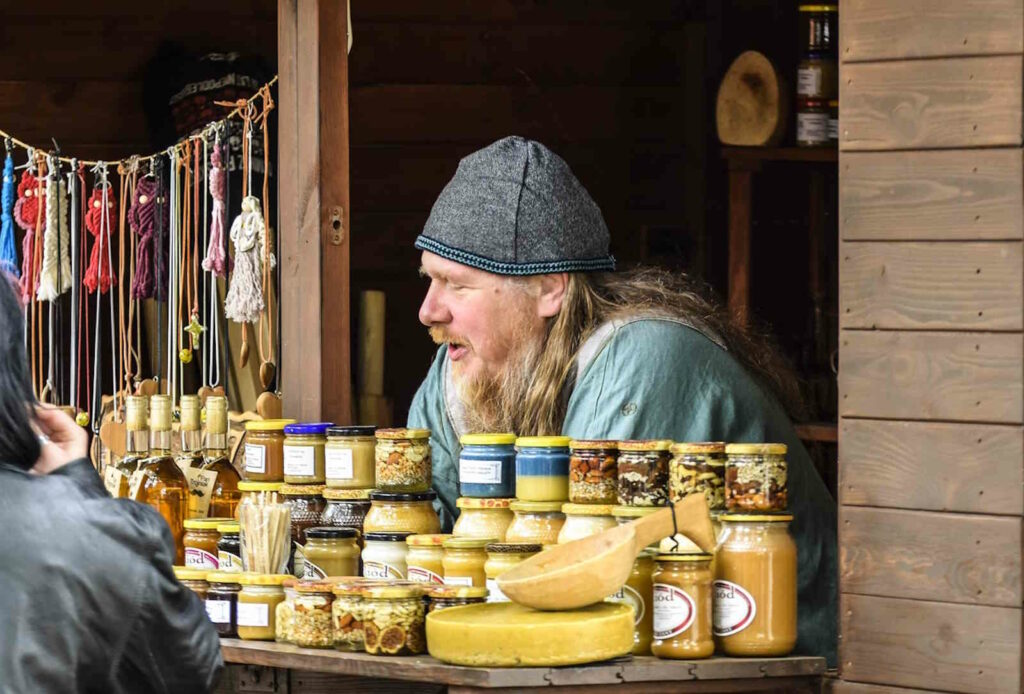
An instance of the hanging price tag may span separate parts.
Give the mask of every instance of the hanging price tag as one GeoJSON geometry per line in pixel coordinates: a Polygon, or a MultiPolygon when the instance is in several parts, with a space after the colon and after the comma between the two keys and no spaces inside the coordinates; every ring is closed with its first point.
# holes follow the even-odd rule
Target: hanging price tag
{"type": "Polygon", "coordinates": [[[189,485],[188,512],[188,518],[203,518],[207,517],[212,494],[218,477],[216,471],[193,468],[186,468],[185,473],[189,485]]]}
{"type": "Polygon", "coordinates": [[[112,497],[117,498],[121,495],[122,482],[124,481],[125,477],[124,473],[112,465],[108,464],[105,469],[104,476],[104,485],[107,491],[112,497]]]}

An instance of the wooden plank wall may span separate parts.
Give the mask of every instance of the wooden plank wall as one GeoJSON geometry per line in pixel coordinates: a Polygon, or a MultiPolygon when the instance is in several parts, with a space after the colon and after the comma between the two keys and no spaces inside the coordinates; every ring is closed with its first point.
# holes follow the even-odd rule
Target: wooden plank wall
{"type": "Polygon", "coordinates": [[[832,691],[854,693],[927,690],[984,693],[1021,692],[1021,537],[1024,448],[1024,310],[1022,108],[1024,9],[1022,0],[851,0],[840,5],[840,428],[841,678],[832,691]]]}

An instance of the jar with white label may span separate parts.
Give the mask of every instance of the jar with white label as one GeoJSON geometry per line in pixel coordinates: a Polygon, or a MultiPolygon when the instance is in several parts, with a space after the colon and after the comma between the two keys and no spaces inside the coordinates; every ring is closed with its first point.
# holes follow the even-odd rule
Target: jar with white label
{"type": "Polygon", "coordinates": [[[513,498],[515,494],[515,434],[465,434],[459,440],[463,447],[459,457],[459,489],[462,497],[485,498],[513,498]]]}
{"type": "Polygon", "coordinates": [[[183,524],[184,530],[183,538],[185,566],[214,571],[219,568],[218,551],[217,547],[220,537],[217,526],[231,519],[201,518],[185,520],[183,524]]]}
{"type": "Polygon", "coordinates": [[[285,438],[283,444],[283,467],[284,481],[289,484],[325,484],[325,454],[326,432],[331,423],[301,423],[285,425],[284,430],[285,438]]]}
{"type": "Polygon", "coordinates": [[[293,577],[283,574],[255,574],[243,573],[238,575],[237,580],[242,587],[238,597],[237,612],[238,637],[245,640],[274,640],[276,635],[276,608],[285,598],[283,587],[284,581],[293,577]]]}
{"type": "Polygon", "coordinates": [[[508,602],[509,598],[503,593],[497,583],[498,577],[527,559],[539,553],[542,548],[540,544],[528,543],[489,543],[485,548],[487,558],[484,567],[486,578],[486,586],[488,591],[487,602],[508,602]]]}
{"type": "Polygon", "coordinates": [[[801,147],[819,147],[829,144],[828,133],[829,113],[826,101],[817,99],[801,99],[797,105],[796,116],[796,144],[801,147]]]}
{"type": "Polygon", "coordinates": [[[321,525],[321,519],[325,506],[325,502],[322,495],[325,490],[324,485],[292,485],[284,484],[280,489],[281,501],[289,507],[292,542],[291,568],[294,575],[301,578],[305,575],[304,558],[304,549],[306,542],[305,531],[310,528],[321,525]]]}
{"type": "Polygon", "coordinates": [[[327,487],[334,489],[375,489],[375,466],[376,426],[334,426],[327,429],[327,439],[325,447],[325,474],[327,487]]]}
{"type": "Polygon", "coordinates": [[[236,522],[226,522],[217,525],[217,530],[220,536],[217,546],[218,564],[218,571],[236,573],[243,571],[242,566],[240,544],[240,524],[236,522]]]}
{"type": "Polygon", "coordinates": [[[443,542],[452,536],[448,534],[419,534],[409,536],[406,541],[408,546],[408,553],[406,557],[408,580],[430,584],[443,584],[443,559],[444,553],[443,542]]]}
{"type": "Polygon", "coordinates": [[[407,563],[408,546],[405,540],[413,533],[405,532],[369,532],[364,536],[365,544],[362,554],[363,576],[367,578],[404,580],[408,574],[407,563]]]}
{"type": "Polygon", "coordinates": [[[653,552],[645,550],[639,554],[635,561],[629,577],[621,589],[607,598],[606,601],[630,605],[634,611],[634,646],[631,653],[635,655],[649,655],[651,651],[653,620],[652,597],[652,576],[655,566],[653,552]]]}
{"type": "Polygon", "coordinates": [[[799,62],[797,74],[797,98],[822,99],[830,99],[835,97],[838,91],[838,72],[835,60],[821,53],[809,53],[799,62]]]}
{"type": "Polygon", "coordinates": [[[485,568],[485,564],[487,560],[486,545],[496,542],[496,538],[453,537],[443,541],[444,555],[442,563],[444,571],[444,583],[452,585],[471,585],[479,587],[486,587],[487,583],[485,568]]]}
{"type": "Polygon", "coordinates": [[[251,420],[245,424],[246,432],[244,440],[244,476],[246,480],[260,482],[281,482],[284,478],[284,426],[295,423],[294,419],[251,420]]]}
{"type": "Polygon", "coordinates": [[[215,571],[207,573],[207,581],[209,585],[205,605],[209,619],[214,624],[219,636],[226,638],[237,638],[237,611],[238,597],[241,590],[237,573],[215,571]]]}
{"type": "Polygon", "coordinates": [[[712,636],[712,575],[710,569],[711,554],[661,554],[657,556],[657,566],[652,577],[653,627],[653,639],[651,643],[651,653],[659,658],[678,659],[694,659],[710,657],[714,653],[715,645],[712,636]]]}

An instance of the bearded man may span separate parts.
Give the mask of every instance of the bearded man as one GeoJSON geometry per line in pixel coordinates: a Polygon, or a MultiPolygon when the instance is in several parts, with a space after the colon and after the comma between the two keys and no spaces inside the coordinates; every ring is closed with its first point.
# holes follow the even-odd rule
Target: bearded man
{"type": "Polygon", "coordinates": [[[411,406],[408,426],[431,429],[434,481],[448,524],[454,516],[458,487],[459,437],[468,432],[513,432],[521,436],[561,434],[580,439],[671,439],[676,441],[779,442],[788,445],[788,495],[798,553],[798,653],[823,655],[835,663],[837,607],[836,507],[794,430],[786,411],[799,412],[797,382],[769,345],[730,321],[725,313],[700,296],[685,278],[652,268],[615,273],[607,228],[599,209],[563,160],[539,143],[510,136],[466,157],[438,199],[415,246],[422,251],[420,272],[431,282],[418,316],[440,348],[411,406]]]}

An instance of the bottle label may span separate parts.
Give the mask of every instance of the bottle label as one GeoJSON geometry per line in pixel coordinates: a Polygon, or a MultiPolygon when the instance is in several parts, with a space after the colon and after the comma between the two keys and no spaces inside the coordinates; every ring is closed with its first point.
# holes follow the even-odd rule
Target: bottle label
{"type": "Polygon", "coordinates": [[[479,460],[460,458],[459,473],[459,482],[470,484],[501,484],[502,460],[479,460]]]}
{"type": "Polygon", "coordinates": [[[238,602],[237,607],[237,620],[238,626],[253,627],[265,627],[269,626],[269,607],[267,604],[238,602]]]}
{"type": "Polygon", "coordinates": [[[443,578],[437,574],[425,568],[416,566],[408,566],[408,580],[432,584],[444,584],[443,578]]]}
{"type": "Polygon", "coordinates": [[[112,497],[117,498],[120,496],[122,482],[125,477],[124,473],[112,465],[108,465],[104,472],[104,485],[107,491],[112,497]]]}
{"type": "Polygon", "coordinates": [[[235,554],[223,551],[218,551],[218,560],[219,570],[225,572],[240,572],[243,570],[240,556],[235,554]]]}
{"type": "Polygon", "coordinates": [[[188,518],[207,518],[210,503],[217,478],[217,472],[213,470],[207,470],[189,467],[184,472],[189,485],[188,518]]]}
{"type": "Polygon", "coordinates": [[[363,566],[363,576],[369,578],[403,579],[405,578],[397,567],[383,562],[364,561],[363,566]]]}
{"type": "Polygon", "coordinates": [[[630,605],[634,610],[634,621],[635,625],[639,625],[646,612],[646,605],[641,594],[629,585],[624,585],[621,589],[607,598],[606,601],[630,605]]]}
{"type": "Polygon", "coordinates": [[[796,138],[798,143],[811,144],[820,144],[826,142],[828,138],[828,122],[829,118],[827,113],[805,112],[801,112],[797,114],[797,133],[796,138]]]}
{"type": "Polygon", "coordinates": [[[266,473],[266,449],[264,445],[251,444],[247,443],[245,446],[245,472],[252,473],[262,474],[266,473]]]}
{"type": "Polygon", "coordinates": [[[757,610],[756,602],[750,592],[734,582],[716,579],[713,583],[713,631],[715,636],[723,637],[738,633],[749,626],[754,620],[757,610]]]}
{"type": "Polygon", "coordinates": [[[498,585],[497,580],[488,578],[486,581],[486,585],[488,592],[487,602],[510,602],[510,600],[503,592],[498,585]]]}
{"type": "Polygon", "coordinates": [[[230,624],[230,602],[223,600],[211,600],[207,599],[205,605],[207,614],[211,622],[218,624],[230,624]]]}
{"type": "Polygon", "coordinates": [[[283,449],[283,454],[284,474],[290,476],[311,477],[315,475],[315,454],[313,446],[293,446],[285,445],[283,449]]]}
{"type": "Polygon", "coordinates": [[[353,452],[351,449],[325,448],[325,457],[326,477],[330,479],[343,480],[350,480],[354,478],[353,452]]]}
{"type": "Polygon", "coordinates": [[[456,585],[473,586],[473,578],[469,576],[444,576],[444,583],[448,585],[456,585]]]}
{"type": "Polygon", "coordinates": [[[685,632],[692,624],[696,615],[696,604],[690,595],[675,585],[655,583],[653,587],[653,635],[655,639],[663,640],[673,638],[685,632]]]}
{"type": "Polygon", "coordinates": [[[203,569],[217,570],[219,567],[219,561],[217,557],[206,551],[198,548],[190,547],[185,547],[185,558],[184,560],[185,566],[203,569]]]}
{"type": "Polygon", "coordinates": [[[144,470],[140,469],[133,472],[129,478],[128,485],[128,494],[127,498],[137,501],[145,501],[140,498],[140,493],[148,473],[144,470]]]}
{"type": "Polygon", "coordinates": [[[822,91],[822,72],[821,67],[806,67],[798,69],[797,80],[797,95],[807,97],[816,97],[821,95],[822,91]]]}
{"type": "Polygon", "coordinates": [[[322,568],[307,558],[305,558],[303,576],[304,579],[312,579],[316,580],[326,578],[327,574],[322,568]]]}

